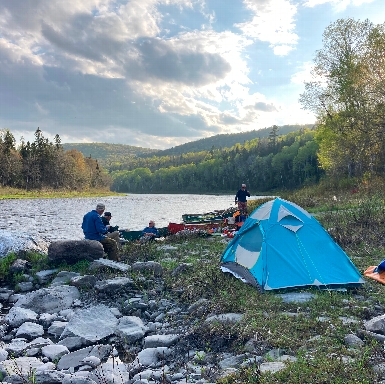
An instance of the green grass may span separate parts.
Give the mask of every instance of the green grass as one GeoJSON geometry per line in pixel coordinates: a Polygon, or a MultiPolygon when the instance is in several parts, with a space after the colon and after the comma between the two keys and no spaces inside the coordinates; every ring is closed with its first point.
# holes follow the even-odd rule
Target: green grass
{"type": "Polygon", "coordinates": [[[0,187],[0,200],[5,199],[22,199],[45,198],[63,198],[86,197],[96,197],[113,196],[124,195],[119,193],[108,190],[99,190],[95,189],[83,191],[54,190],[45,189],[43,190],[35,190],[27,191],[23,189],[12,188],[8,187],[0,187]]]}

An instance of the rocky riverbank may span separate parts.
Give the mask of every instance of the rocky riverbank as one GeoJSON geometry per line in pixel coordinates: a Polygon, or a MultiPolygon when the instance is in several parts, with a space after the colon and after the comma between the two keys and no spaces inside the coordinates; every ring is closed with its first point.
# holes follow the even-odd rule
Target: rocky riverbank
{"type": "MultiPolygon", "coordinates": [[[[86,272],[81,273],[53,268],[32,273],[25,260],[16,260],[12,266],[27,280],[14,286],[3,286],[0,290],[1,323],[0,328],[0,373],[3,383],[57,383],[92,384],[96,383],[147,384],[222,383],[242,370],[261,378],[297,365],[300,358],[293,348],[276,348],[268,339],[274,326],[271,311],[263,310],[260,316],[267,322],[263,326],[265,333],[257,332],[251,337],[245,337],[248,333],[238,332],[239,338],[233,333],[236,327],[247,328],[247,322],[262,321],[248,311],[225,311],[208,293],[186,300],[185,293],[192,283],[187,277],[196,266],[188,260],[196,256],[203,265],[217,263],[217,254],[202,248],[193,248],[187,254],[183,243],[156,245],[149,248],[138,246],[134,253],[139,261],[132,261],[133,256],[127,256],[123,262],[117,263],[101,258],[89,264],[86,272]],[[175,283],[182,280],[186,281],[186,289],[175,283]]],[[[384,308],[380,305],[374,305],[357,291],[346,298],[345,307],[357,306],[362,317],[351,314],[348,309],[336,318],[341,324],[338,332],[347,353],[337,357],[349,369],[373,340],[385,341],[385,321],[384,308]]],[[[313,291],[275,294],[273,300],[278,310],[275,315],[282,320],[282,333],[288,324],[310,321],[312,304],[321,298],[313,291]]],[[[300,350],[311,355],[315,353],[313,343],[333,332],[335,316],[329,313],[314,319],[318,327],[316,336],[300,341],[300,350]]],[[[385,360],[380,356],[372,356],[370,369],[379,384],[385,375],[385,360]]],[[[226,240],[210,238],[202,240],[222,250],[226,240]]],[[[264,296],[257,293],[262,308],[264,296]]],[[[231,279],[230,284],[236,286],[239,282],[231,279]]],[[[217,281],[226,290],[226,284],[217,281]]],[[[199,276],[193,280],[198,284],[199,276]]]]}

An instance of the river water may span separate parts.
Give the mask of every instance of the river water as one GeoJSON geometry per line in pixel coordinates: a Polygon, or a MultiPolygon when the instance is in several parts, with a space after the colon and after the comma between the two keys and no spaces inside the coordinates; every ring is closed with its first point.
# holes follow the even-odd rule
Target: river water
{"type": "Polygon", "coordinates": [[[13,232],[24,233],[50,240],[73,239],[83,239],[81,225],[84,214],[95,208],[97,203],[104,203],[107,211],[112,213],[111,225],[118,225],[120,229],[141,230],[148,225],[150,219],[154,220],[157,227],[166,227],[170,222],[177,223],[182,222],[182,214],[200,214],[218,210],[226,209],[234,205],[234,195],[204,195],[178,194],[174,195],[160,194],[147,195],[132,194],[124,196],[116,196],[97,198],[67,198],[45,199],[18,199],[0,200],[0,206],[3,218],[0,223],[0,229],[13,232]]]}

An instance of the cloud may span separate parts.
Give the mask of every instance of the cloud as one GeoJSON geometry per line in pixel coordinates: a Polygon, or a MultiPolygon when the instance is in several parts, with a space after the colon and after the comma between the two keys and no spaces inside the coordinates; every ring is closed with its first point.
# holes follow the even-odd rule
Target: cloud
{"type": "MultiPolygon", "coordinates": [[[[216,15],[214,2],[183,0],[62,0],[26,0],[19,2],[12,0],[1,0],[0,5],[0,80],[0,125],[26,133],[28,128],[34,131],[38,126],[48,135],[59,133],[63,141],[109,141],[144,146],[176,145],[191,140],[237,129],[253,129],[267,121],[269,127],[273,118],[281,113],[280,103],[261,94],[258,90],[265,85],[264,78],[250,79],[253,63],[248,54],[261,42],[273,52],[275,60],[279,60],[294,50],[299,42],[294,31],[298,5],[294,5],[292,0],[234,0],[241,9],[236,15],[229,12],[225,16],[232,22],[225,25],[216,15]]],[[[291,77],[276,73],[267,79],[269,86],[286,85],[291,77]]]]}
{"type": "Polygon", "coordinates": [[[294,73],[291,77],[291,83],[298,84],[302,84],[306,82],[309,82],[314,81],[314,77],[312,74],[312,70],[314,66],[314,62],[304,62],[300,67],[299,71],[294,73]]]}
{"type": "Polygon", "coordinates": [[[363,4],[372,2],[375,0],[307,0],[303,5],[306,7],[314,7],[316,6],[330,3],[337,12],[345,10],[347,7],[352,5],[357,7],[363,4]]]}
{"type": "Polygon", "coordinates": [[[257,40],[269,43],[276,55],[286,55],[298,43],[298,37],[294,32],[295,27],[294,18],[297,12],[297,5],[292,4],[291,0],[265,0],[256,2],[252,0],[244,0],[245,6],[254,14],[250,21],[236,24],[236,26],[242,30],[244,34],[257,40]]]}
{"type": "Polygon", "coordinates": [[[139,65],[141,69],[140,74],[142,78],[155,77],[165,82],[178,83],[182,83],[187,85],[200,86],[212,83],[223,78],[231,69],[229,63],[219,54],[193,50],[188,47],[177,47],[169,41],[162,41],[157,38],[152,40],[146,40],[137,47],[141,62],[139,65]]]}

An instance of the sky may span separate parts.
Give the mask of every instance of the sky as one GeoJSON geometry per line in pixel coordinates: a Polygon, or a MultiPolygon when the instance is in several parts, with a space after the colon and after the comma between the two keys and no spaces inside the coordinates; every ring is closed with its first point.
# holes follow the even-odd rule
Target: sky
{"type": "Polygon", "coordinates": [[[0,129],[9,129],[17,139],[33,140],[37,126],[50,141],[58,133],[63,143],[104,142],[158,149],[164,149],[217,134],[236,133],[285,124],[310,124],[315,122],[315,116],[302,109],[298,99],[309,76],[316,50],[322,49],[322,35],[326,27],[339,18],[369,19],[375,24],[385,23],[385,0],[65,0],[0,0],[0,129]]]}

